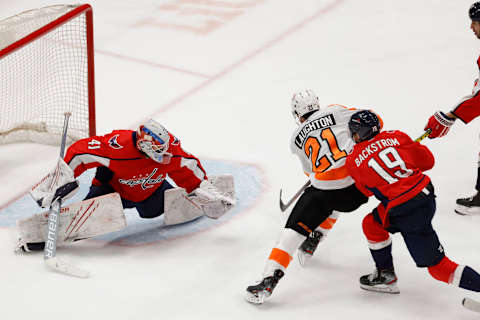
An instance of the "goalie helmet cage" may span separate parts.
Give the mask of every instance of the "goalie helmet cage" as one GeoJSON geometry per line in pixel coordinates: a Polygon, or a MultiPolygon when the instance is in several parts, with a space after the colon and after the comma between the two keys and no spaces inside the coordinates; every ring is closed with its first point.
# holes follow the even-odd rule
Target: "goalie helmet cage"
{"type": "Polygon", "coordinates": [[[83,138],[95,135],[95,107],[93,29],[92,7],[86,3],[81,5],[56,5],[30,10],[0,21],[0,144],[24,141],[38,143],[59,145],[63,126],[64,112],[72,113],[67,143],[83,138]]]}

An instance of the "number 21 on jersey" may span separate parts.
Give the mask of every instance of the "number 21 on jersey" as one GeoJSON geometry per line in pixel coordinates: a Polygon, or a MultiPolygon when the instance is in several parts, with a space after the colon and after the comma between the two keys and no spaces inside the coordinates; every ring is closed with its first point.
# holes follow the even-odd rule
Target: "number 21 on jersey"
{"type": "Polygon", "coordinates": [[[333,164],[327,155],[330,154],[333,161],[338,161],[343,158],[347,157],[347,153],[343,150],[339,149],[338,145],[337,140],[331,128],[326,128],[321,131],[319,137],[327,143],[330,152],[325,152],[323,156],[319,157],[321,148],[321,144],[317,137],[309,136],[304,145],[304,149],[305,153],[310,159],[312,163],[312,171],[317,172],[324,172],[333,164]]]}

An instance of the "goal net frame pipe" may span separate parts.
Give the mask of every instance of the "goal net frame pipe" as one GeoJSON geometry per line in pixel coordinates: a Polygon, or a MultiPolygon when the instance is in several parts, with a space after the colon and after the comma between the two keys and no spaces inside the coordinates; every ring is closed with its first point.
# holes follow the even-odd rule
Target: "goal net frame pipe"
{"type": "Polygon", "coordinates": [[[82,4],[51,22],[0,50],[0,60],[19,49],[25,46],[35,40],[45,35],[78,16],[85,13],[86,23],[87,54],[88,66],[88,87],[89,117],[89,136],[96,136],[95,106],[95,93],[94,70],[94,54],[93,31],[93,18],[92,7],[88,4],[82,4]]]}

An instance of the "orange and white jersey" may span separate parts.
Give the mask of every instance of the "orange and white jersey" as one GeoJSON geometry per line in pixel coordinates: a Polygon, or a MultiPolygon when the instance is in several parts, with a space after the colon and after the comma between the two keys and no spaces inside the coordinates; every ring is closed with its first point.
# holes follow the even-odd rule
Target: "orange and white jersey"
{"type": "Polygon", "coordinates": [[[317,111],[311,115],[307,121],[303,122],[293,134],[291,141],[291,151],[299,157],[304,171],[309,177],[312,185],[319,189],[329,190],[346,188],[354,183],[353,179],[348,175],[345,165],[347,155],[353,148],[354,143],[350,135],[348,124],[352,114],[360,110],[349,108],[339,105],[331,105],[317,111]]]}

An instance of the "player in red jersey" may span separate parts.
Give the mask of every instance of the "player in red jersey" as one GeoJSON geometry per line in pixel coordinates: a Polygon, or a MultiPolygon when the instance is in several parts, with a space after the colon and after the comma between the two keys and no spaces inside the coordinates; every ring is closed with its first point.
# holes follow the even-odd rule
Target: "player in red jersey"
{"type": "Polygon", "coordinates": [[[434,157],[427,147],[413,140],[402,131],[380,131],[380,125],[376,115],[368,111],[361,111],[352,115],[349,126],[352,137],[356,143],[352,152],[348,155],[346,164],[348,172],[355,181],[357,187],[367,196],[375,196],[381,203],[364,218],[362,225],[376,268],[375,272],[360,277],[360,287],[366,290],[390,293],[399,293],[392,257],[392,243],[389,233],[401,233],[411,255],[418,267],[427,268],[432,278],[472,291],[480,292],[480,275],[470,267],[453,262],[446,256],[443,248],[431,223],[436,207],[434,189],[429,177],[423,173],[434,166],[434,157]]]}
{"type": "Polygon", "coordinates": [[[64,160],[74,172],[74,177],[78,177],[87,169],[97,167],[96,173],[86,199],[113,192],[119,192],[125,209],[135,207],[142,218],[151,218],[156,217],[163,213],[163,192],[173,187],[166,179],[168,175],[179,187],[183,187],[188,194],[199,186],[201,182],[207,179],[206,173],[199,160],[194,156],[184,151],[178,139],[157,122],[152,121],[140,126],[137,131],[127,130],[116,130],[103,136],[97,136],[79,140],[68,148],[64,160]]]}
{"type": "MultiPolygon", "coordinates": [[[[60,181],[55,183],[59,186],[51,193],[49,187],[46,193],[41,187],[39,192],[35,190],[32,195],[41,207],[48,207],[56,197],[66,199],[74,193],[78,184],[75,179],[88,169],[97,168],[86,199],[90,199],[114,192],[119,194],[124,208],[135,208],[141,218],[152,218],[157,217],[164,213],[165,201],[165,191],[175,187],[167,180],[167,176],[179,187],[184,189],[189,198],[188,201],[193,202],[204,211],[206,215],[212,218],[217,218],[228,210],[235,203],[234,199],[224,194],[213,185],[208,179],[205,171],[198,158],[183,150],[179,139],[169,132],[158,122],[150,120],[135,130],[115,130],[108,134],[101,136],[95,136],[79,140],[71,145],[68,149],[61,165],[60,181]]],[[[44,242],[36,244],[27,243],[27,250],[43,250],[44,242]]]]}
{"type": "MultiPolygon", "coordinates": [[[[429,137],[431,139],[445,136],[453,125],[456,119],[460,119],[463,123],[467,124],[480,115],[480,86],[479,77],[474,81],[474,86],[471,94],[463,98],[460,102],[453,106],[452,110],[446,113],[438,111],[430,117],[425,128],[431,130],[429,137]]],[[[464,214],[480,213],[480,161],[478,161],[476,187],[477,193],[473,196],[465,198],[460,198],[456,200],[456,204],[455,213],[464,214]]],[[[473,3],[469,10],[469,17],[471,21],[470,27],[478,39],[480,39],[480,1],[473,3]]],[[[480,56],[477,60],[477,65],[480,71],[480,56]]]]}

